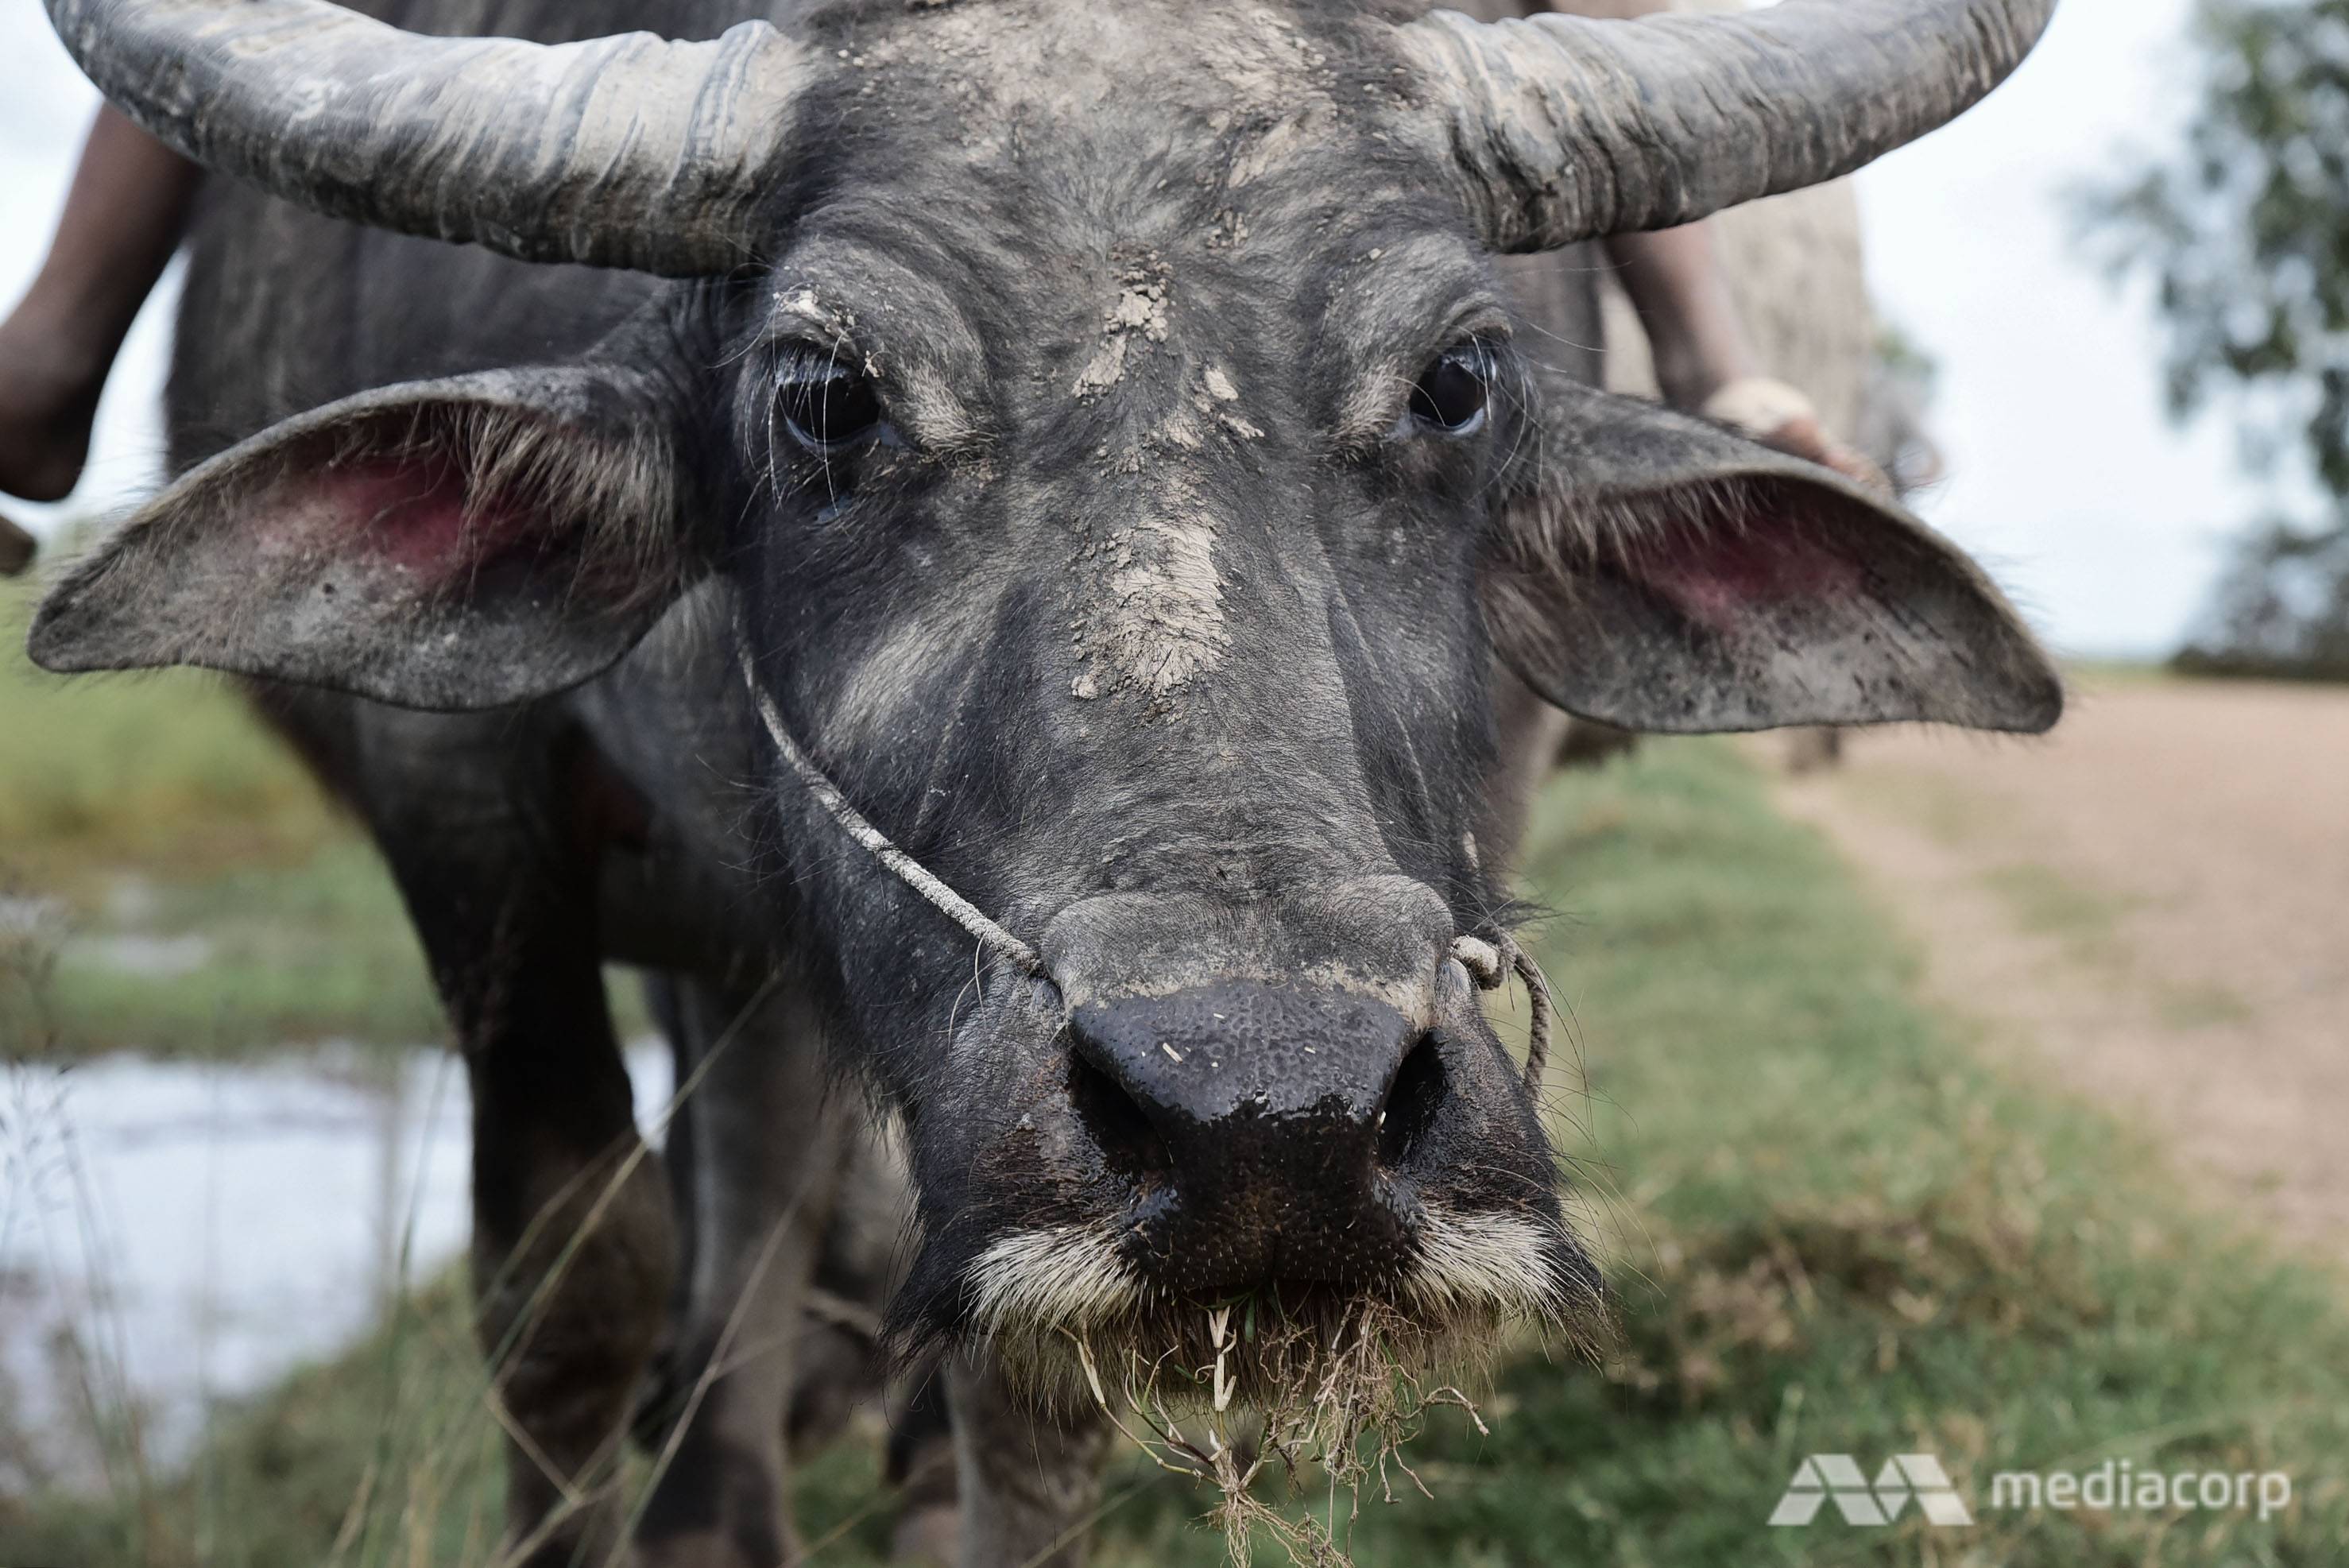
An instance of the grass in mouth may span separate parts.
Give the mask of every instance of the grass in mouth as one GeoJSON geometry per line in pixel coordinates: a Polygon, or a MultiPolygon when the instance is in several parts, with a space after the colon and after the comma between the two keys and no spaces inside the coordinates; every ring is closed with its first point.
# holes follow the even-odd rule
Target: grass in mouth
{"type": "Polygon", "coordinates": [[[1487,1432],[1470,1396],[1453,1384],[1432,1385],[1403,1348],[1425,1337],[1418,1326],[1394,1308],[1360,1298],[1319,1322],[1296,1317],[1260,1293],[1200,1311],[1206,1356],[1200,1366],[1178,1346],[1155,1355],[1101,1352],[1081,1332],[1070,1334],[1093,1404],[1134,1449],[1168,1473],[1210,1483],[1221,1498],[1209,1516],[1235,1568],[1250,1568],[1257,1537],[1268,1536],[1297,1568],[1348,1568],[1348,1544],[1365,1489],[1374,1486],[1381,1501],[1395,1502],[1398,1477],[1423,1496],[1433,1495],[1402,1454],[1433,1408],[1453,1407],[1487,1432]],[[1259,1480],[1276,1469],[1293,1493],[1318,1469],[1326,1489],[1320,1508],[1287,1511],[1265,1502],[1257,1490],[1259,1480]]]}

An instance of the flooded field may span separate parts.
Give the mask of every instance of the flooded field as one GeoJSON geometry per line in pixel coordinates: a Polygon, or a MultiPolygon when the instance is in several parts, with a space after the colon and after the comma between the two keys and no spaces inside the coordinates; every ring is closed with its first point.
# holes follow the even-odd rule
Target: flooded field
{"type": "MultiPolygon", "coordinates": [[[[239,1063],[160,1061],[117,1054],[65,1067],[25,1061],[0,1065],[0,1491],[26,1485],[96,1486],[131,1454],[167,1468],[191,1451],[215,1407],[262,1392],[295,1366],[327,1355],[370,1329],[390,1295],[438,1272],[460,1252],[467,1233],[468,1106],[462,1068],[448,1053],[340,1046],[239,1063]]],[[[629,1054],[641,1116],[658,1114],[669,1094],[667,1054],[648,1042],[629,1054]]]]}

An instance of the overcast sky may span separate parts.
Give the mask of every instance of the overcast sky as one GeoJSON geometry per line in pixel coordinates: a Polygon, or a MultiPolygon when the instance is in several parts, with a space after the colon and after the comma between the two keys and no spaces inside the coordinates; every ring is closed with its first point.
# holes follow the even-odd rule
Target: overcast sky
{"type": "MultiPolygon", "coordinates": [[[[2140,298],[2116,296],[2073,247],[2065,190],[2110,167],[2116,149],[2158,147],[2174,137],[2189,99],[2182,32],[2190,0],[2063,0],[2045,43],[2006,88],[1957,124],[1874,166],[1861,180],[1872,281],[1885,313],[1939,360],[1943,373],[1931,422],[1951,462],[1952,479],[1922,506],[1927,515],[1984,559],[2062,650],[2081,654],[2159,653],[2170,648],[2209,582],[2225,533],[2259,509],[2263,492],[2238,470],[2232,435],[2221,421],[2180,432],[2161,412],[2158,336],[2140,298]]],[[[38,0],[0,0],[0,300],[13,301],[36,265],[95,98],[49,36],[38,0]]],[[[158,439],[153,411],[168,331],[160,296],[134,335],[102,411],[98,450],[78,504],[111,502],[151,480],[158,439]]],[[[11,512],[41,525],[48,512],[11,503],[11,512]]]]}

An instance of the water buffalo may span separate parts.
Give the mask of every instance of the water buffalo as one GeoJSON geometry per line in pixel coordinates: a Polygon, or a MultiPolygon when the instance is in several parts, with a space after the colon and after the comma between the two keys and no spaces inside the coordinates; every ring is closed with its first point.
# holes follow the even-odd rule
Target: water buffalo
{"type": "Polygon", "coordinates": [[[967,1564],[1074,1560],[1101,1432],[1059,1389],[1077,1342],[1203,1364],[1209,1306],[1243,1298],[1319,1328],[1376,1305],[1403,1354],[1430,1354],[1514,1318],[1584,1321],[1598,1295],[1531,1095],[1481,1012],[1471,967],[1506,949],[1507,831],[1492,801],[1519,736],[1495,718],[1497,669],[1566,711],[1658,732],[1915,719],[2035,732],[2061,705],[2052,669],[1986,577],[1928,529],[1829,475],[1685,417],[1579,387],[1518,347],[1493,258],[1666,223],[1837,176],[1961,112],[2029,49],[2053,0],[1797,0],[1750,17],[1481,23],[1395,0],[820,0],[775,7],[587,0],[413,0],[370,19],[312,0],[48,0],[61,36],[103,89],[143,125],[223,174],[197,221],[169,404],[175,480],[47,600],[31,647],[56,670],[196,664],[237,673],[373,833],[410,909],[471,1073],[480,1322],[515,1428],[508,1523],[539,1562],[582,1561],[619,1529],[609,1462],[656,1350],[697,1371],[635,1550],[664,1563],[781,1561],[790,1346],[866,1107],[901,1126],[916,1226],[888,1319],[904,1355],[947,1357],[967,1564]],[[684,1147],[643,1158],[600,973],[611,958],[649,967],[698,1080],[684,1147]]]}

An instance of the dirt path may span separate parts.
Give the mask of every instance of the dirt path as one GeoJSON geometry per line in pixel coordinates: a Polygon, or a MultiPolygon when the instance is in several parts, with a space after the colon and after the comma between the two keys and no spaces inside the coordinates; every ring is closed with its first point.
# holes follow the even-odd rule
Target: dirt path
{"type": "Polygon", "coordinates": [[[1787,781],[1779,793],[1785,808],[1827,831],[1922,941],[1936,999],[1982,1024],[1992,1048],[2016,1054],[2136,1119],[2290,1238],[2349,1261],[2349,691],[2121,679],[2085,683],[2057,734],[2040,743],[1994,743],[1947,732],[1889,732],[1857,739],[1841,773],[1787,781]]]}

